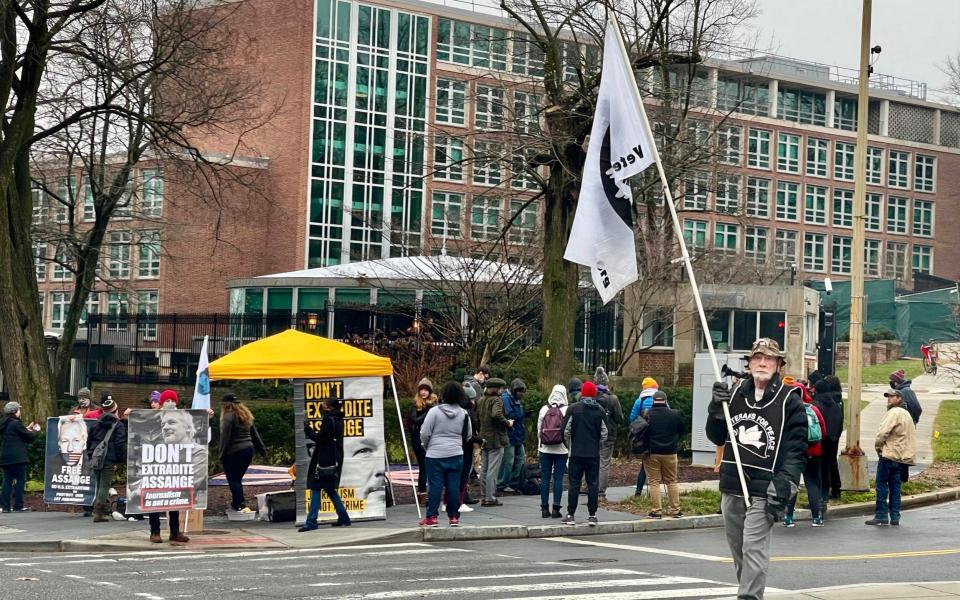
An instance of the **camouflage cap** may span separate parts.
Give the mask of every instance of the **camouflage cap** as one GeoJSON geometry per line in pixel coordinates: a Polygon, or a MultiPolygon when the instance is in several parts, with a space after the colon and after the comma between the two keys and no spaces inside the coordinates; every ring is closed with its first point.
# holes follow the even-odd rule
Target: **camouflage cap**
{"type": "Polygon", "coordinates": [[[781,350],[779,344],[774,340],[770,338],[759,338],[752,345],[750,353],[745,356],[745,358],[749,359],[758,354],[760,354],[781,359],[782,362],[786,363],[785,355],[781,350]]]}

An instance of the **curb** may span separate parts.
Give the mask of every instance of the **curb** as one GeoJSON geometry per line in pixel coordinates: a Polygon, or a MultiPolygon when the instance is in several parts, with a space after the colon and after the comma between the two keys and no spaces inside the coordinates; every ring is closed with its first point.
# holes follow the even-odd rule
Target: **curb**
{"type": "MultiPolygon", "coordinates": [[[[350,541],[326,540],[315,547],[320,548],[330,545],[343,546],[395,542],[449,542],[483,540],[568,537],[714,528],[723,527],[722,514],[684,517],[679,519],[638,519],[602,522],[595,526],[585,525],[511,525],[469,526],[454,528],[413,528],[392,531],[383,535],[350,541]]],[[[111,552],[139,551],[150,549],[141,544],[106,542],[82,539],[53,541],[0,541],[0,551],[15,552],[111,552]]],[[[960,486],[903,497],[900,508],[907,509],[960,500],[960,486]]],[[[873,514],[876,503],[864,502],[829,508],[830,517],[849,517],[873,514]]],[[[796,510],[797,521],[810,519],[809,510],[796,510]]],[[[224,549],[221,547],[207,547],[202,549],[224,549]]]]}

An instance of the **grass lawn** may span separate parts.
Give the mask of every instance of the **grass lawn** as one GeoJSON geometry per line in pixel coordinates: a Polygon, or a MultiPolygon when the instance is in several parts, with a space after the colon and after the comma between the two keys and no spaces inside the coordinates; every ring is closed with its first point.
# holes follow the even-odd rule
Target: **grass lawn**
{"type": "Polygon", "coordinates": [[[956,463],[960,462],[960,400],[950,400],[941,402],[934,426],[934,437],[932,444],[935,461],[940,461],[956,463]]]}
{"type": "MultiPolygon", "coordinates": [[[[923,374],[923,364],[921,360],[900,359],[875,365],[864,367],[862,371],[862,382],[866,384],[887,384],[889,381],[889,374],[897,370],[903,369],[906,375],[906,379],[913,379],[922,374],[923,374]]],[[[836,375],[843,383],[849,383],[849,374],[847,366],[837,367],[836,375]]]]}

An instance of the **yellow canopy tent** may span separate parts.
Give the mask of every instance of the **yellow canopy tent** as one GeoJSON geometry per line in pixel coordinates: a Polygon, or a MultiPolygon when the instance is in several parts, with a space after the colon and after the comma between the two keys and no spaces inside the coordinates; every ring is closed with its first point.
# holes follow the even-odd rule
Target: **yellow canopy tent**
{"type": "MultiPolygon", "coordinates": [[[[406,440],[391,360],[334,340],[291,329],[245,345],[209,364],[209,379],[214,380],[243,379],[313,379],[343,377],[390,377],[408,469],[412,473],[412,465],[406,440]]],[[[417,497],[415,480],[411,478],[415,501],[417,497]]],[[[417,512],[420,517],[420,507],[417,501],[417,512]]]]}
{"type": "Polygon", "coordinates": [[[209,376],[211,380],[236,379],[269,379],[273,378],[292,379],[373,376],[391,376],[393,371],[390,359],[369,353],[344,343],[291,329],[247,344],[209,364],[209,376]]]}

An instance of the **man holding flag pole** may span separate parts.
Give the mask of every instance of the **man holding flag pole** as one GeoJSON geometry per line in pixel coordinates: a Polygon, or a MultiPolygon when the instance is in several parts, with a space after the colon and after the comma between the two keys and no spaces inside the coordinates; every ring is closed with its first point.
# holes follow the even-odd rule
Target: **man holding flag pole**
{"type": "MultiPolygon", "coordinates": [[[[731,392],[722,379],[693,267],[682,233],[668,181],[658,153],[619,27],[611,18],[606,27],[601,83],[576,213],[564,259],[590,267],[593,281],[605,304],[615,297],[623,288],[639,279],[632,221],[632,197],[627,179],[655,163],[691,287],[715,373],[714,398],[708,431],[713,442],[725,446],[721,477],[725,529],[740,584],[738,598],[762,598],[769,559],[769,544],[773,523],[786,507],[791,492],[796,489],[806,452],[806,420],[801,401],[794,389],[782,384],[778,374],[781,362],[763,376],[764,387],[749,378],[731,392]],[[740,428],[735,431],[730,408],[731,402],[741,411],[735,415],[740,428]],[[749,473],[745,473],[741,452],[749,452],[749,473]],[[764,423],[752,423],[747,416],[759,414],[764,423]],[[752,397],[744,399],[742,391],[750,390],[752,397]],[[804,444],[795,443],[802,434],[804,444]]],[[[762,350],[750,354],[758,357],[757,368],[766,368],[767,353],[780,351],[764,346],[762,350]]]]}

